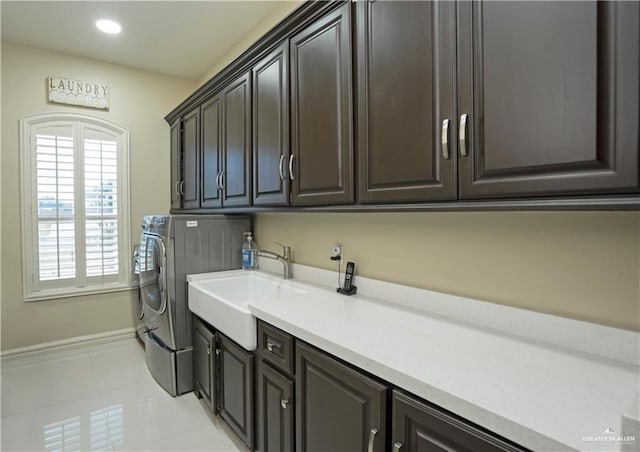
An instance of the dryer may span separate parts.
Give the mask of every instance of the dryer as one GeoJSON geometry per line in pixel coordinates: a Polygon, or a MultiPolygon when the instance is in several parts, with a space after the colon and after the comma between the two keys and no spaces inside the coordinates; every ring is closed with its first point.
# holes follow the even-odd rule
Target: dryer
{"type": "Polygon", "coordinates": [[[147,366],[157,382],[174,397],[193,390],[192,315],[188,307],[186,275],[191,274],[237,269],[241,267],[241,249],[244,232],[250,231],[250,216],[199,215],[158,215],[144,217],[140,248],[140,290],[144,313],[145,349],[147,366]]]}

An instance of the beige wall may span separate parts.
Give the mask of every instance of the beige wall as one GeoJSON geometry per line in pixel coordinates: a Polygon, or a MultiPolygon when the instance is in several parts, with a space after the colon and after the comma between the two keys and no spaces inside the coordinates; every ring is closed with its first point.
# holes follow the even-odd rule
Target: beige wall
{"type": "Polygon", "coordinates": [[[274,213],[256,215],[255,224],[256,240],[261,248],[276,249],[275,240],[292,245],[296,263],[335,270],[335,264],[329,260],[331,248],[337,242],[344,246],[346,259],[355,261],[360,275],[598,323],[640,331],[640,212],[545,212],[431,213],[274,213]]]}
{"type": "Polygon", "coordinates": [[[243,52],[247,49],[290,13],[304,1],[300,0],[287,0],[278,2],[277,6],[266,16],[248,33],[241,39],[234,44],[223,57],[216,61],[206,73],[202,75],[198,81],[198,86],[201,86],[223,69],[243,52]]]}
{"type": "Polygon", "coordinates": [[[2,47],[2,150],[1,229],[2,249],[1,336],[2,350],[72,337],[131,327],[133,323],[130,304],[131,292],[126,292],[25,303],[22,294],[18,127],[18,119],[32,114],[61,111],[82,113],[106,119],[129,129],[131,140],[131,232],[132,245],[138,242],[140,220],[143,214],[168,212],[170,199],[169,186],[169,128],[162,118],[196,88],[196,81],[163,75],[3,42],[2,47]],[[111,86],[111,109],[107,112],[77,107],[46,104],[46,77],[51,75],[100,82],[111,86]]]}

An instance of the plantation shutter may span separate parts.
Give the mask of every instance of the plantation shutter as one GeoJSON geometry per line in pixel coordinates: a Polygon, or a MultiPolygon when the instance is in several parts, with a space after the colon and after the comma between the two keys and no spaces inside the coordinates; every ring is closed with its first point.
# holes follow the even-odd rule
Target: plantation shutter
{"type": "Polygon", "coordinates": [[[35,165],[37,225],[38,267],[40,281],[61,280],[68,280],[76,277],[75,209],[74,138],[74,128],[69,125],[61,125],[39,130],[35,137],[35,165]]]}
{"type": "Polygon", "coordinates": [[[85,128],[83,139],[84,165],[85,229],[86,272],[88,277],[115,275],[119,274],[118,237],[118,143],[115,137],[93,129],[85,128]]]}

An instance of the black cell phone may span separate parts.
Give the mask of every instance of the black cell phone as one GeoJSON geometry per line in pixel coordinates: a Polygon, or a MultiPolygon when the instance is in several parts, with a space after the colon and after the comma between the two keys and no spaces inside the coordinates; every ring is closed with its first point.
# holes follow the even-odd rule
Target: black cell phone
{"type": "Polygon", "coordinates": [[[345,276],[343,290],[347,291],[351,290],[353,284],[353,280],[355,267],[355,263],[353,262],[348,262],[346,266],[345,276]]]}

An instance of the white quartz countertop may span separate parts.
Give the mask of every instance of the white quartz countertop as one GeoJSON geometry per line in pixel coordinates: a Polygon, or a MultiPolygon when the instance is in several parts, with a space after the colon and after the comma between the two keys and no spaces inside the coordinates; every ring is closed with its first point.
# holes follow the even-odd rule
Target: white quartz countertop
{"type": "MultiPolygon", "coordinates": [[[[414,394],[526,447],[536,450],[620,450],[625,443],[619,440],[622,416],[638,398],[639,370],[637,363],[628,363],[570,349],[563,346],[515,334],[453,318],[359,295],[349,297],[337,294],[333,288],[317,286],[312,296],[258,299],[249,303],[249,310],[257,317],[315,346],[414,394]],[[615,434],[603,433],[610,428],[615,434]]],[[[619,331],[633,352],[637,333],[619,331]]],[[[408,288],[422,292],[424,297],[437,297],[437,293],[408,288]]],[[[506,308],[515,311],[507,315],[526,315],[528,311],[506,308]]],[[[632,451],[640,448],[640,438],[636,438],[632,451]]],[[[607,327],[594,326],[594,334],[607,327]]],[[[612,338],[602,338],[615,344],[615,330],[612,338]]]]}

